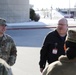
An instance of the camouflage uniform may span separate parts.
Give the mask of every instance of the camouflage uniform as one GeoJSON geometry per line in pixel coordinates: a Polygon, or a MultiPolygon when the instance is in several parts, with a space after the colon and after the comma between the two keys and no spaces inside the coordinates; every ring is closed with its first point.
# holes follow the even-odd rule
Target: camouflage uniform
{"type": "Polygon", "coordinates": [[[13,75],[11,68],[5,61],[6,60],[4,60],[0,58],[0,75],[13,75]]]}
{"type": "Polygon", "coordinates": [[[14,62],[15,64],[17,53],[16,55],[17,52],[15,44],[13,40],[9,35],[5,34],[4,35],[6,28],[7,25],[5,20],[1,18],[0,19],[0,75],[13,75],[12,72],[11,67],[10,66],[14,65],[14,62]]]}
{"type": "Polygon", "coordinates": [[[16,47],[13,40],[9,35],[5,34],[4,34],[1,41],[0,42],[0,58],[4,59],[7,63],[11,66],[15,63],[17,54],[15,53],[17,52],[16,47]]]}

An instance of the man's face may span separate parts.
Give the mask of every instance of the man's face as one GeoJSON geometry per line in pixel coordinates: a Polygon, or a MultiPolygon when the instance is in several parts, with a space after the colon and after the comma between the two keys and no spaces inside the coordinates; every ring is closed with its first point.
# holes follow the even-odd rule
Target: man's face
{"type": "Polygon", "coordinates": [[[6,26],[4,25],[0,25],[0,34],[4,34],[4,33],[6,30],[6,26]]]}
{"type": "Polygon", "coordinates": [[[57,29],[60,35],[61,34],[66,34],[68,29],[68,26],[66,22],[62,21],[61,20],[58,24],[57,29]]]}

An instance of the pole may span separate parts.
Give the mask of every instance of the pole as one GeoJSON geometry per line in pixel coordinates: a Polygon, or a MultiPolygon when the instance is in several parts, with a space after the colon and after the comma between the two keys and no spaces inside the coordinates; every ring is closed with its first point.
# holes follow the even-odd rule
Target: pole
{"type": "Polygon", "coordinates": [[[69,19],[70,17],[70,0],[69,1],[69,14],[68,12],[69,15],[69,19]]]}
{"type": "Polygon", "coordinates": [[[52,18],[52,9],[53,9],[51,5],[51,20],[52,18]]]}

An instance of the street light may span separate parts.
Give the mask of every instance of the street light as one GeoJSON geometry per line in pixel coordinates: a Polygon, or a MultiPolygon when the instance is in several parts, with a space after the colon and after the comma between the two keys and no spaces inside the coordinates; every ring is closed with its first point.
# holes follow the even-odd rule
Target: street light
{"type": "Polygon", "coordinates": [[[69,10],[68,15],[69,13],[69,19],[70,17],[70,0],[69,1],[69,10]]]}

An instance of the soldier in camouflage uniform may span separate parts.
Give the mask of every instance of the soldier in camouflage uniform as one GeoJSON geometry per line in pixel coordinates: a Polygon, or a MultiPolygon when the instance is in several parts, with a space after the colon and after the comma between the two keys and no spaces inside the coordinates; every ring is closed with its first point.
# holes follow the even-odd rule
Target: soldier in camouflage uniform
{"type": "Polygon", "coordinates": [[[5,34],[6,28],[7,24],[6,26],[6,21],[4,19],[0,19],[0,58],[1,58],[6,61],[9,66],[11,66],[15,64],[17,53],[16,46],[12,38],[10,38],[12,37],[7,34],[5,34]]]}
{"type": "Polygon", "coordinates": [[[13,40],[9,35],[5,34],[6,28],[7,24],[6,26],[6,21],[4,19],[0,19],[0,58],[4,59],[11,67],[15,62],[16,60],[16,54],[17,56],[16,52],[17,52],[15,44],[13,40]]]}

